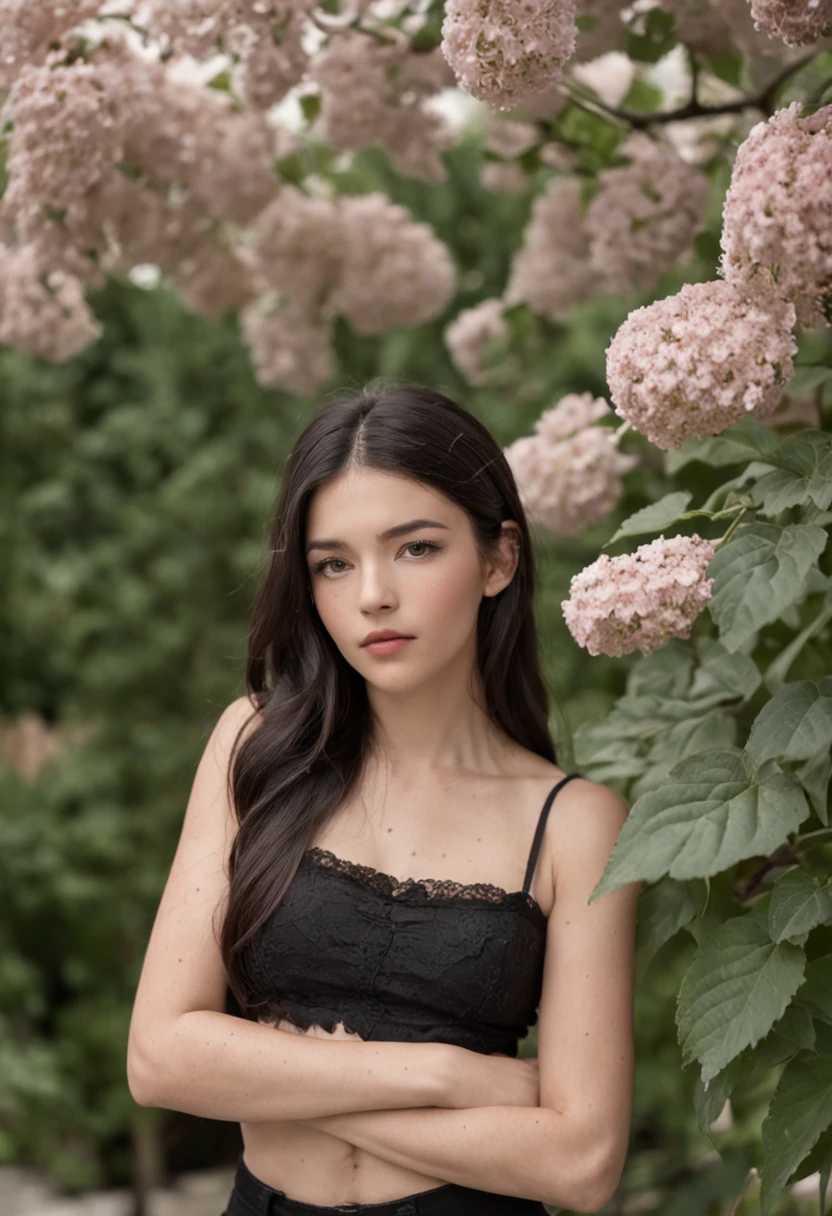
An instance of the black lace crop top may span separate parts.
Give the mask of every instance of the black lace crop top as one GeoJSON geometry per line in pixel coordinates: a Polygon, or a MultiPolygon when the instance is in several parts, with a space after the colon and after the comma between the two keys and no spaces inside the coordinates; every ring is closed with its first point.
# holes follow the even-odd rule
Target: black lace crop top
{"type": "MultiPolygon", "coordinates": [[[[535,832],[522,890],[510,892],[487,883],[467,884],[429,879],[400,878],[345,859],[317,846],[307,850],[283,899],[245,949],[243,959],[253,1001],[264,1001],[256,1016],[287,1020],[303,1029],[315,1024],[330,1032],[337,1024],[367,1040],[440,1041],[482,1052],[516,1056],[518,1043],[536,1021],[542,983],[547,918],[529,891],[550,806],[560,788],[579,773],[563,777],[547,795],[535,832]]],[[[239,1008],[228,988],[226,1010],[239,1015],[239,1008]]]]}

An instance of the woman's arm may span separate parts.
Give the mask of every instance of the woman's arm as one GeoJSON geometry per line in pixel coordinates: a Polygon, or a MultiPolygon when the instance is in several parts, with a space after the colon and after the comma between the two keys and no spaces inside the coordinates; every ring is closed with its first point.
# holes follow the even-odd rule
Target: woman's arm
{"type": "Polygon", "coordinates": [[[584,1212],[595,1211],[610,1197],[609,1176],[600,1164],[587,1159],[591,1139],[584,1125],[557,1111],[541,1107],[490,1106],[453,1110],[434,1108],[410,1110],[368,1111],[309,1119],[308,1123],[395,1164],[451,1182],[584,1212]]]}
{"type": "Polygon", "coordinates": [[[180,1015],[155,1044],[153,1062],[132,1079],[130,1089],[137,1103],[227,1121],[267,1121],[305,1119],[314,1116],[360,1110],[441,1105],[452,1099],[448,1053],[456,1049],[442,1043],[419,1043],[329,1041],[296,1034],[210,1010],[197,1010],[180,1015]]]}

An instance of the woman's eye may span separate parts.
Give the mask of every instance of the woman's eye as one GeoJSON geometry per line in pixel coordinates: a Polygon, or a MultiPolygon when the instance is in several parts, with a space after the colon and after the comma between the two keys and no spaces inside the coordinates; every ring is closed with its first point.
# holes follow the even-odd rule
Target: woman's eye
{"type": "MultiPolygon", "coordinates": [[[[333,563],[337,565],[342,566],[346,564],[342,559],[331,557],[318,562],[313,568],[313,572],[317,574],[327,569],[332,569],[334,574],[341,572],[333,569],[333,563]]],[[[407,543],[404,547],[405,550],[416,548],[426,549],[428,552],[440,550],[442,546],[427,540],[417,541],[407,543]]],[[[427,553],[413,555],[413,560],[423,560],[427,553]]]]}

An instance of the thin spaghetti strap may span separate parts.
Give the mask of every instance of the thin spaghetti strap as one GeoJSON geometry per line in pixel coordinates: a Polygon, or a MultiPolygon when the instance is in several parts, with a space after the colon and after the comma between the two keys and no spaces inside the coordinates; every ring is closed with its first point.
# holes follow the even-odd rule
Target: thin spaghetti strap
{"type": "Polygon", "coordinates": [[[548,794],[540,814],[531,848],[522,890],[527,894],[533,876],[542,841],[549,810],[554,799],[558,792],[566,782],[581,775],[576,772],[567,775],[559,781],[548,794]]]}

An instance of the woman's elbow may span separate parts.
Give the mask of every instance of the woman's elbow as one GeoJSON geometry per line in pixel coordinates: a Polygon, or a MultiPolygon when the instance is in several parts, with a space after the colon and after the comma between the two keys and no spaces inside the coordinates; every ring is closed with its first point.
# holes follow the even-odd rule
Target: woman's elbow
{"type": "Polygon", "coordinates": [[[618,1161],[611,1165],[609,1158],[602,1160],[595,1158],[581,1174],[574,1187],[574,1193],[570,1202],[570,1209],[579,1213],[593,1214],[602,1211],[610,1202],[617,1192],[623,1171],[618,1161]]]}
{"type": "Polygon", "coordinates": [[[126,1062],[126,1075],[129,1092],[137,1105],[147,1107],[160,1107],[158,1088],[159,1069],[150,1052],[132,1035],[128,1040],[126,1062]]]}

